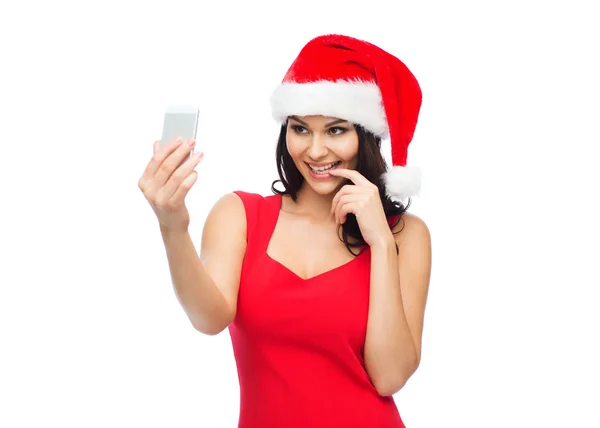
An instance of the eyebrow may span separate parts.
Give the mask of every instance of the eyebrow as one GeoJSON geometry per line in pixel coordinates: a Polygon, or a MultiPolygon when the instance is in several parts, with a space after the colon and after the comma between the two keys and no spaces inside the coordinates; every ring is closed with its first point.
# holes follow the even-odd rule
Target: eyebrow
{"type": "MultiPolygon", "coordinates": [[[[326,124],[325,123],[325,127],[329,127],[334,125],[337,124],[347,122],[347,120],[341,119],[337,119],[333,121],[326,124]]],[[[308,127],[309,126],[308,123],[305,122],[300,119],[296,116],[290,116],[290,118],[299,122],[308,127]]]]}
{"type": "Polygon", "coordinates": [[[338,119],[326,124],[325,123],[325,127],[329,127],[336,124],[348,122],[346,120],[342,119],[338,119]]]}
{"type": "Polygon", "coordinates": [[[290,116],[290,118],[308,127],[308,124],[300,119],[296,116],[290,116]]]}

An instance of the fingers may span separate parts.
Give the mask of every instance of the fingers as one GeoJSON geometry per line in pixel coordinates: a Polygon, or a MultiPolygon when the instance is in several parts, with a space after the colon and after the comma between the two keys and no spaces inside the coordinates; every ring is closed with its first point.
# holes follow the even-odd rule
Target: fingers
{"type": "Polygon", "coordinates": [[[194,169],[181,183],[178,187],[171,199],[174,205],[182,202],[185,198],[191,188],[197,180],[198,174],[194,169]]]}
{"type": "Polygon", "coordinates": [[[345,223],[347,214],[351,213],[355,213],[356,204],[365,199],[362,194],[347,194],[340,197],[340,198],[335,208],[334,215],[336,224],[341,224],[345,223]]]}
{"type": "MultiPolygon", "coordinates": [[[[148,165],[144,178],[148,183],[147,187],[155,190],[163,187],[170,178],[176,169],[184,163],[184,158],[190,154],[195,144],[195,139],[189,139],[185,142],[180,138],[169,142],[165,147],[161,148],[154,154],[152,159],[148,165]]],[[[180,177],[182,181],[184,177],[180,177]]]]}
{"type": "Polygon", "coordinates": [[[182,185],[184,186],[184,195],[188,192],[189,188],[186,189],[187,184],[193,185],[196,180],[195,177],[192,182],[186,181],[189,180],[191,175],[198,175],[194,169],[201,161],[203,158],[203,152],[196,152],[187,160],[173,172],[164,185],[160,189],[162,199],[167,200],[175,197],[182,185]]]}
{"type": "Polygon", "coordinates": [[[169,156],[178,148],[182,145],[183,141],[179,138],[169,141],[164,147],[160,148],[160,141],[155,141],[153,148],[153,155],[146,167],[139,182],[140,187],[143,190],[148,187],[154,181],[156,173],[163,163],[165,159],[169,156]]]}
{"type": "Polygon", "coordinates": [[[328,171],[331,175],[344,177],[352,181],[355,185],[359,185],[363,186],[374,185],[370,181],[357,171],[343,168],[336,168],[328,171]]]}
{"type": "Polygon", "coordinates": [[[189,139],[185,141],[180,140],[179,144],[164,151],[159,150],[155,156],[157,159],[157,163],[154,170],[154,176],[153,180],[158,186],[162,186],[169,180],[171,176],[183,162],[185,157],[189,155],[195,145],[195,139],[189,139]]]}
{"type": "Polygon", "coordinates": [[[181,184],[185,182],[183,192],[187,194],[186,186],[191,185],[197,180],[189,177],[193,170],[201,160],[203,156],[202,152],[197,152],[188,159],[183,161],[185,157],[189,155],[194,146],[195,142],[192,138],[184,142],[181,138],[176,138],[168,142],[164,147],[160,148],[160,141],[155,141],[153,145],[153,155],[144,172],[139,181],[139,186],[149,201],[167,201],[177,193],[181,184]]]}
{"type": "Polygon", "coordinates": [[[365,189],[363,187],[350,184],[343,186],[336,194],[332,200],[331,213],[334,213],[337,205],[341,197],[348,194],[361,194],[365,193],[365,189]]]}

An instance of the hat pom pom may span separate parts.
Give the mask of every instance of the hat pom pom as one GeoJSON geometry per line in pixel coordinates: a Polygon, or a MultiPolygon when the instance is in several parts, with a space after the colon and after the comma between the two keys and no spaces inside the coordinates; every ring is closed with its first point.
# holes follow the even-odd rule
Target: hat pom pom
{"type": "Polygon", "coordinates": [[[418,195],[421,187],[421,170],[417,167],[393,166],[390,171],[386,173],[382,176],[386,189],[386,193],[391,199],[404,200],[412,196],[418,195]]]}

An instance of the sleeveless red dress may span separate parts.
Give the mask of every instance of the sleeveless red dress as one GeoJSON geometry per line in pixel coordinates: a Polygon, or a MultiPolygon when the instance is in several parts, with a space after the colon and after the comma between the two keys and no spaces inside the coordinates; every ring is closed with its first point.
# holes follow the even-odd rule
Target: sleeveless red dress
{"type": "Polygon", "coordinates": [[[363,355],[368,313],[370,276],[370,253],[368,247],[359,255],[346,264],[309,279],[303,279],[267,254],[267,247],[278,219],[282,199],[281,195],[263,196],[257,194],[235,191],[245,205],[247,224],[247,248],[242,268],[236,317],[229,327],[240,384],[240,401],[239,428],[334,428],[338,427],[405,428],[393,398],[380,396],[370,381],[364,366],[363,355]]]}

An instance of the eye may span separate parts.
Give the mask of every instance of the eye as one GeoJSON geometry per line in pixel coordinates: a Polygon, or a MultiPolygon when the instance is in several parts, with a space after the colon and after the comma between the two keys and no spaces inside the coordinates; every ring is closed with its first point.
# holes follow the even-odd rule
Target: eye
{"type": "Polygon", "coordinates": [[[292,125],[290,126],[295,133],[300,134],[304,134],[306,130],[306,132],[307,132],[306,128],[302,126],[298,125],[292,125]]]}
{"type": "Polygon", "coordinates": [[[347,132],[348,129],[343,127],[332,127],[327,131],[333,135],[340,135],[346,132],[347,132]]]}

